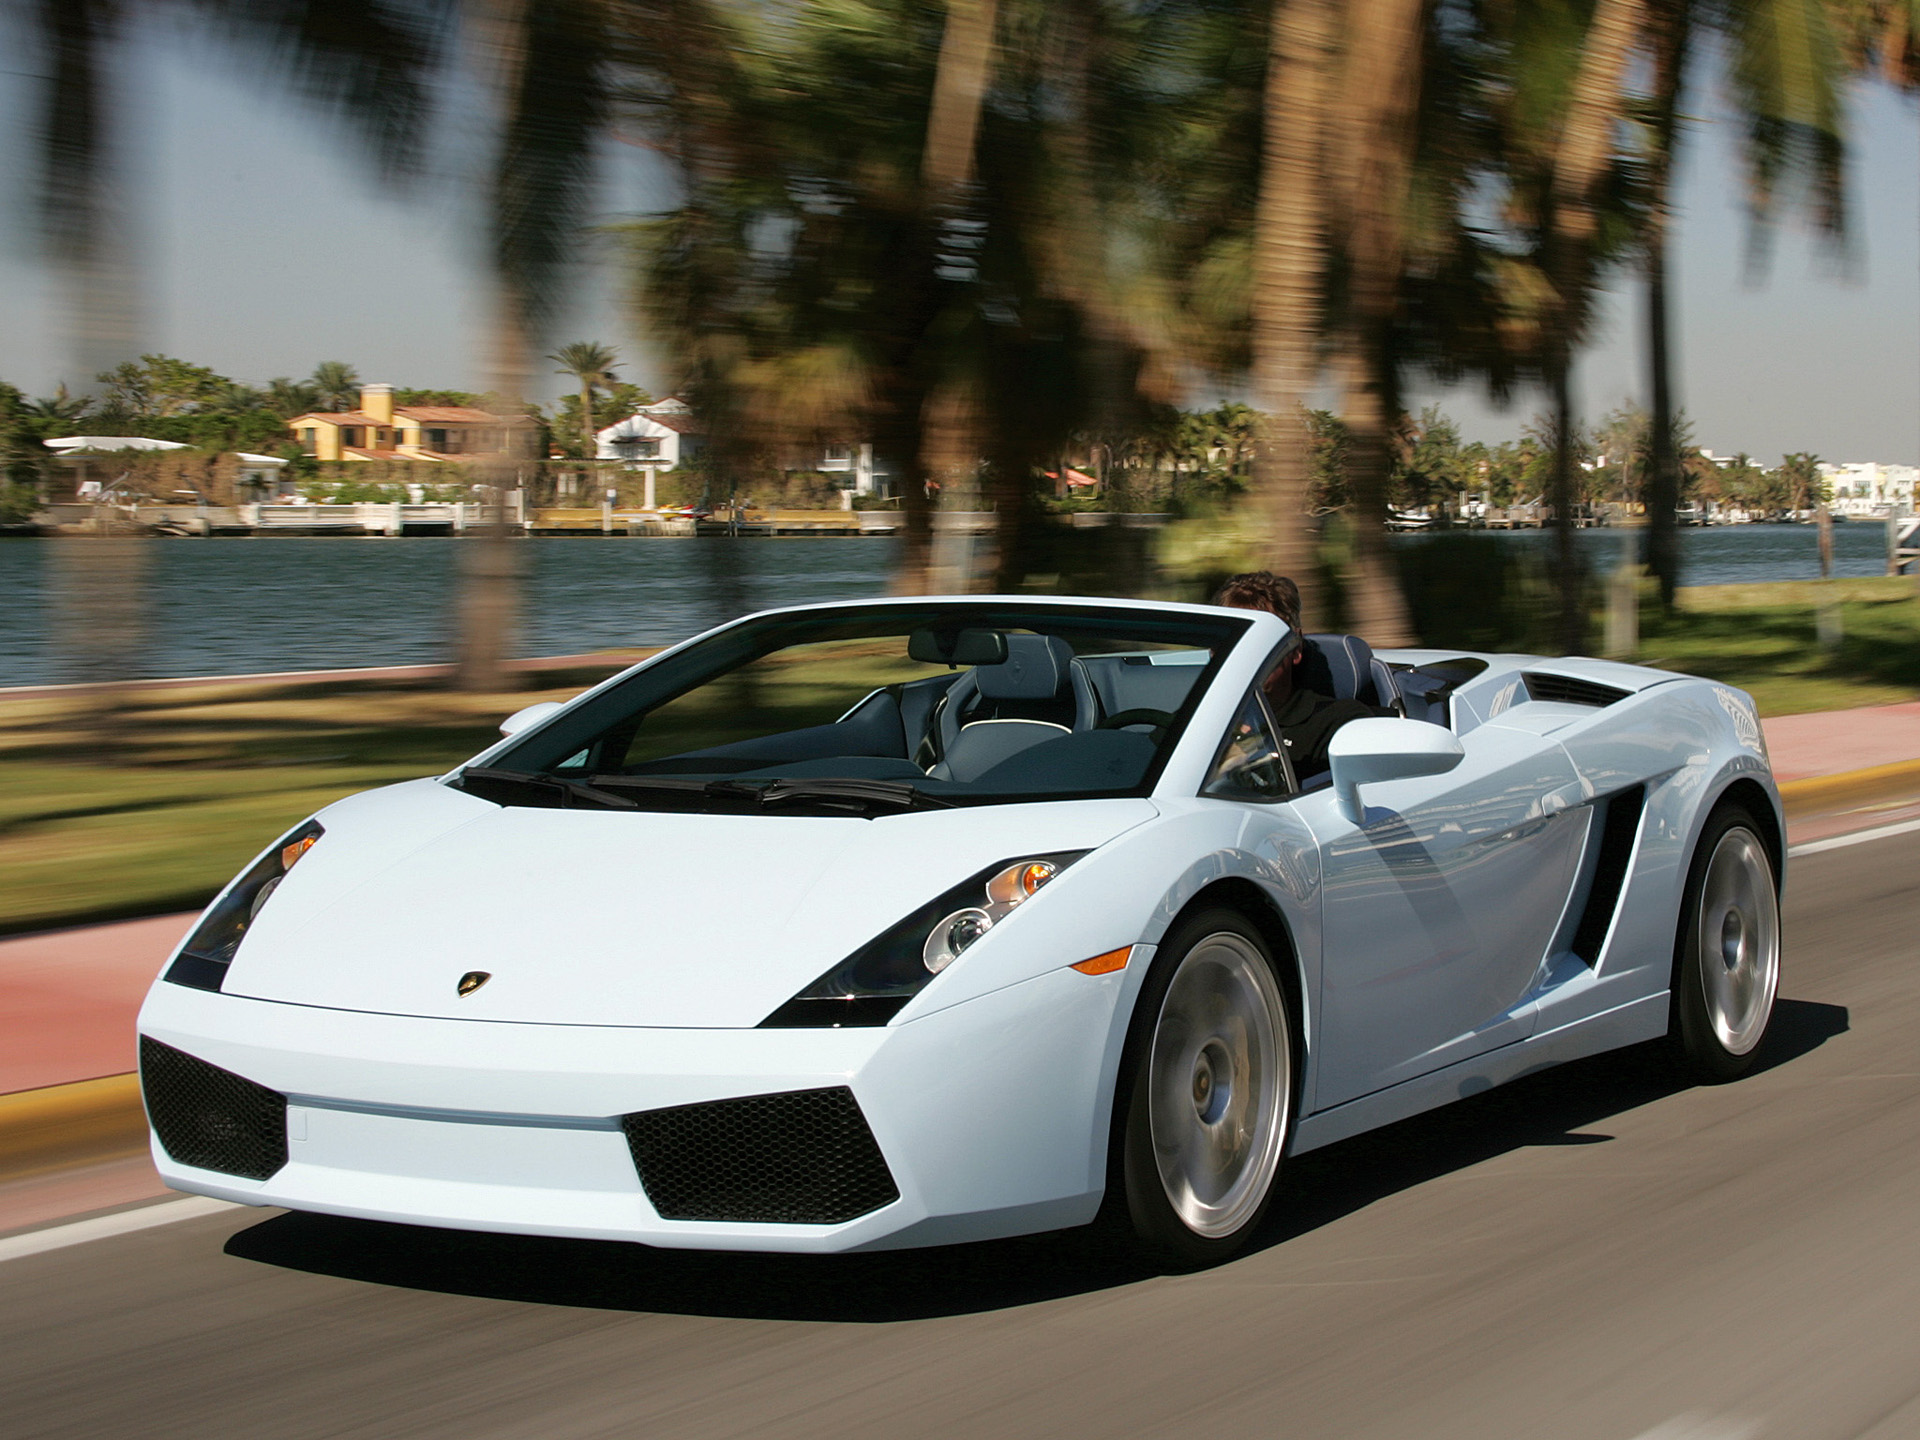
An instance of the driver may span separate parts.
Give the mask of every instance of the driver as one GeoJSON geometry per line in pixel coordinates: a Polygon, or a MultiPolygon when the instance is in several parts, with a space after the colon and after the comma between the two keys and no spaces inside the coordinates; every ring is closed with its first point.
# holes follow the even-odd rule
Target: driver
{"type": "MultiPolygon", "coordinates": [[[[1355,700],[1331,698],[1297,684],[1297,671],[1306,659],[1304,636],[1302,645],[1264,680],[1264,690],[1295,775],[1303,781],[1330,770],[1327,748],[1335,731],[1353,719],[1394,716],[1395,712],[1355,700]]],[[[1285,621],[1296,633],[1301,633],[1299,588],[1292,580],[1267,570],[1234,575],[1213,595],[1213,605],[1267,611],[1285,621]]]]}

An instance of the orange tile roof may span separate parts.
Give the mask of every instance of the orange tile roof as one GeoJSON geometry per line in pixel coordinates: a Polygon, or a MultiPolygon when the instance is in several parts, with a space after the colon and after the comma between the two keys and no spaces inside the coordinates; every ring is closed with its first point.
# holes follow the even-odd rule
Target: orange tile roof
{"type": "Polygon", "coordinates": [[[358,425],[363,426],[378,426],[388,423],[380,421],[368,414],[358,411],[344,412],[311,412],[295,417],[286,423],[290,426],[297,425],[305,421],[317,420],[340,426],[358,425]]]}
{"type": "Polygon", "coordinates": [[[473,407],[461,406],[403,406],[395,408],[395,415],[419,422],[438,424],[521,424],[530,423],[526,417],[505,417],[473,407]]]}

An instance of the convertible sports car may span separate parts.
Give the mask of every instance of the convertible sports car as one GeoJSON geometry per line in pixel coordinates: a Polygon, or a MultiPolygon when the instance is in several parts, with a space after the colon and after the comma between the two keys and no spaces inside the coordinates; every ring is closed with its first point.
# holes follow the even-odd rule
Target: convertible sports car
{"type": "Polygon", "coordinates": [[[274,843],[212,905],[154,985],[140,1017],[141,1066],[158,1167],[173,1187],[260,1205],[453,1227],[731,1249],[834,1251],[939,1244],[1101,1222],[1172,1265],[1208,1264],[1243,1245],[1268,1205],[1282,1160],[1549,1065],[1664,1035],[1697,1077],[1728,1080],[1748,1067],[1771,1017],[1779,967],[1783,821],[1754,707],[1741,691],[1671,673],[1597,661],[1408,650],[1373,654],[1353,636],[1301,636],[1263,612],[1117,601],[966,598],[830,604],[758,614],[686,641],[564,704],[533,705],[502,724],[505,740],[453,772],[341,800],[274,843]],[[1304,644],[1306,684],[1393,711],[1340,729],[1327,775],[1295,775],[1262,684],[1304,644]]]}

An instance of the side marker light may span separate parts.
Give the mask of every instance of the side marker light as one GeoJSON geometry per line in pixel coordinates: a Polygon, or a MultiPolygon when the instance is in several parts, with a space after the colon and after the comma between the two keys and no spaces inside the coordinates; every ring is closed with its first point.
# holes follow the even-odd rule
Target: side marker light
{"type": "Polygon", "coordinates": [[[1073,964],[1070,968],[1087,975],[1101,975],[1116,972],[1125,968],[1129,961],[1132,947],[1126,946],[1073,964]]]}

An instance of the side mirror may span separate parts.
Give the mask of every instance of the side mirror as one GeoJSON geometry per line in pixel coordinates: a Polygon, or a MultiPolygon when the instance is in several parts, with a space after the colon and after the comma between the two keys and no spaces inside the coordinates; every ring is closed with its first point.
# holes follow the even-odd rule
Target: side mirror
{"type": "Polygon", "coordinates": [[[1363,823],[1364,807],[1358,792],[1361,784],[1444,773],[1458,765],[1465,753],[1458,737],[1446,728],[1421,721],[1385,718],[1369,718],[1349,722],[1335,733],[1328,748],[1333,784],[1345,815],[1356,824],[1363,823]]]}
{"type": "Polygon", "coordinates": [[[525,707],[509,716],[500,723],[499,730],[502,736],[510,737],[545,719],[562,708],[562,703],[557,701],[543,701],[525,707]]]}

